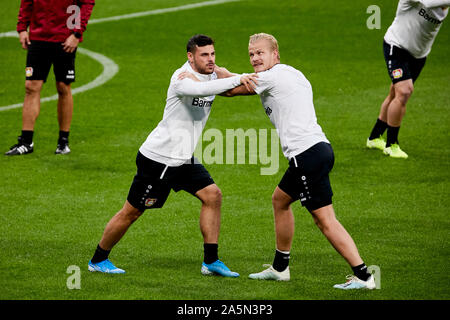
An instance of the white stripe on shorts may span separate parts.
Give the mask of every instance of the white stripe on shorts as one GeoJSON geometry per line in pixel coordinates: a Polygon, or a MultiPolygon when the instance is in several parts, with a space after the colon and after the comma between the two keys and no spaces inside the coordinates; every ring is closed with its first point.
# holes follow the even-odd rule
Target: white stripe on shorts
{"type": "Polygon", "coordinates": [[[165,173],[168,168],[168,165],[166,165],[165,168],[162,173],[160,177],[160,179],[162,179],[165,173]]]}

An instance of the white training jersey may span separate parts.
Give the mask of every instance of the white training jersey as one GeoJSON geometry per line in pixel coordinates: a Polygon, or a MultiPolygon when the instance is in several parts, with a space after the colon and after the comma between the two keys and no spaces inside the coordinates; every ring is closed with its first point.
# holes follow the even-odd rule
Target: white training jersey
{"type": "Polygon", "coordinates": [[[171,79],[167,94],[166,105],[164,111],[163,118],[149,135],[139,150],[144,156],[150,159],[164,164],[168,166],[179,166],[185,163],[191,159],[206,122],[210,113],[211,107],[216,95],[240,85],[240,75],[235,76],[223,79],[217,79],[217,75],[214,73],[207,75],[198,73],[193,70],[187,61],[182,67],[175,71],[171,79]],[[179,74],[185,71],[192,73],[200,80],[200,83],[187,78],[178,81],[179,74]]]}
{"type": "Polygon", "coordinates": [[[424,58],[430,53],[432,45],[441,26],[448,13],[450,4],[450,0],[399,0],[395,19],[385,34],[384,39],[388,44],[397,46],[408,51],[417,59],[424,58]]]}
{"type": "Polygon", "coordinates": [[[284,64],[277,64],[270,69],[258,73],[258,84],[255,91],[260,97],[261,101],[266,113],[277,130],[281,143],[283,154],[289,159],[306,150],[320,142],[325,142],[329,143],[319,124],[318,125],[313,102],[313,94],[311,85],[304,75],[299,71],[292,67],[284,64]]]}

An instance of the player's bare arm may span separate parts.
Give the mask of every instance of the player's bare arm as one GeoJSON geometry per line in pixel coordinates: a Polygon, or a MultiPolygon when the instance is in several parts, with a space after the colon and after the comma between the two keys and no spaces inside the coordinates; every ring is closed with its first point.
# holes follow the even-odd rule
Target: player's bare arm
{"type": "Polygon", "coordinates": [[[221,94],[221,96],[230,97],[246,95],[255,95],[256,93],[254,90],[254,88],[250,88],[250,90],[245,86],[243,85],[239,85],[241,86],[238,86],[221,94]]]}

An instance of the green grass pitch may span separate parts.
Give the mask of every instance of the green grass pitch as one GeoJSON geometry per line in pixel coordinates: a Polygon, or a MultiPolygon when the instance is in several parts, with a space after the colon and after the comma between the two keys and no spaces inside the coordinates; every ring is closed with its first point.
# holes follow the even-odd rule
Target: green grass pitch
{"type": "MultiPolygon", "coordinates": [[[[387,158],[381,152],[365,149],[365,142],[390,84],[383,57],[382,38],[395,15],[397,1],[386,0],[370,1],[291,1],[247,0],[170,13],[90,25],[81,47],[103,54],[116,62],[120,69],[114,78],[102,86],[74,96],[75,108],[71,132],[71,155],[54,156],[57,137],[56,101],[43,103],[35,130],[35,153],[21,157],[0,157],[0,299],[200,299],[286,300],[333,299],[450,299],[449,220],[450,157],[449,146],[450,21],[444,22],[410,101],[400,134],[400,142],[410,157],[406,161],[387,158]],[[295,203],[296,232],[291,255],[291,281],[287,283],[262,282],[247,280],[247,274],[262,270],[262,264],[272,262],[275,245],[271,195],[288,164],[280,152],[280,168],[276,175],[260,176],[260,165],[242,164],[211,164],[206,166],[223,193],[222,222],[219,250],[220,258],[242,276],[238,280],[201,276],[202,239],[198,224],[200,202],[189,194],[172,192],[163,209],[147,211],[133,226],[111,253],[111,259],[128,273],[115,276],[87,272],[87,266],[107,222],[122,207],[135,171],[135,155],[140,145],[162,117],[168,83],[172,72],[185,62],[185,43],[195,33],[206,33],[216,40],[217,64],[236,72],[252,72],[247,53],[248,36],[258,32],[273,33],[279,41],[282,62],[300,69],[312,83],[318,120],[335,149],[336,162],[331,177],[337,217],[353,237],[365,262],[380,267],[381,289],[368,292],[342,292],[332,288],[333,284],[342,282],[351,270],[322,235],[305,209],[295,203]],[[369,30],[366,25],[368,5],[377,4],[381,10],[381,29],[369,30]],[[72,265],[81,267],[81,289],[67,289],[67,268],[72,265]]],[[[257,96],[229,98],[217,97],[206,129],[272,129],[257,96]]],[[[15,38],[0,38],[0,106],[23,102],[25,53],[15,38]]],[[[91,19],[188,4],[196,0],[121,1],[98,0],[91,19]]],[[[21,127],[21,112],[21,108],[0,112],[0,152],[5,152],[15,142],[21,127]]],[[[101,64],[80,53],[77,57],[77,87],[92,81],[102,72],[101,64]]],[[[15,30],[19,1],[2,1],[0,32],[15,30]]],[[[51,74],[43,92],[43,97],[55,94],[54,79],[51,74]]]]}

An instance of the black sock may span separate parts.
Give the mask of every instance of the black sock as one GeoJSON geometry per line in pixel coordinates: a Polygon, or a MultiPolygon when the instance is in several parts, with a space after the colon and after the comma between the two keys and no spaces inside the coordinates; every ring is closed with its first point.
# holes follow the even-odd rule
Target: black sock
{"type": "Polygon", "coordinates": [[[277,249],[275,253],[274,261],[273,262],[272,266],[276,271],[281,272],[285,270],[288,266],[289,265],[290,253],[284,253],[280,251],[277,249]]]}
{"type": "Polygon", "coordinates": [[[357,266],[353,267],[352,268],[353,271],[355,276],[359,278],[360,280],[367,281],[371,275],[368,271],[367,267],[364,262],[363,263],[357,266]]]}
{"type": "Polygon", "coordinates": [[[108,257],[110,252],[110,250],[105,250],[103,249],[98,245],[93,257],[91,260],[92,263],[97,263],[105,260],[109,258],[108,257]]]}
{"type": "Polygon", "coordinates": [[[68,142],[69,135],[69,131],[61,131],[60,129],[59,134],[58,144],[67,144],[68,142]]]}
{"type": "Polygon", "coordinates": [[[31,144],[32,143],[34,131],[30,130],[22,130],[21,139],[21,141],[27,144],[31,144]]]}
{"type": "Polygon", "coordinates": [[[206,264],[210,264],[218,260],[218,244],[212,243],[204,243],[204,261],[206,264]]]}
{"type": "Polygon", "coordinates": [[[387,123],[379,119],[378,118],[375,125],[373,128],[371,133],[369,137],[369,140],[372,140],[378,138],[383,135],[386,130],[388,126],[387,123]]]}
{"type": "Polygon", "coordinates": [[[400,127],[394,127],[388,126],[387,133],[386,148],[392,145],[393,144],[398,144],[398,136],[400,127]]]}

